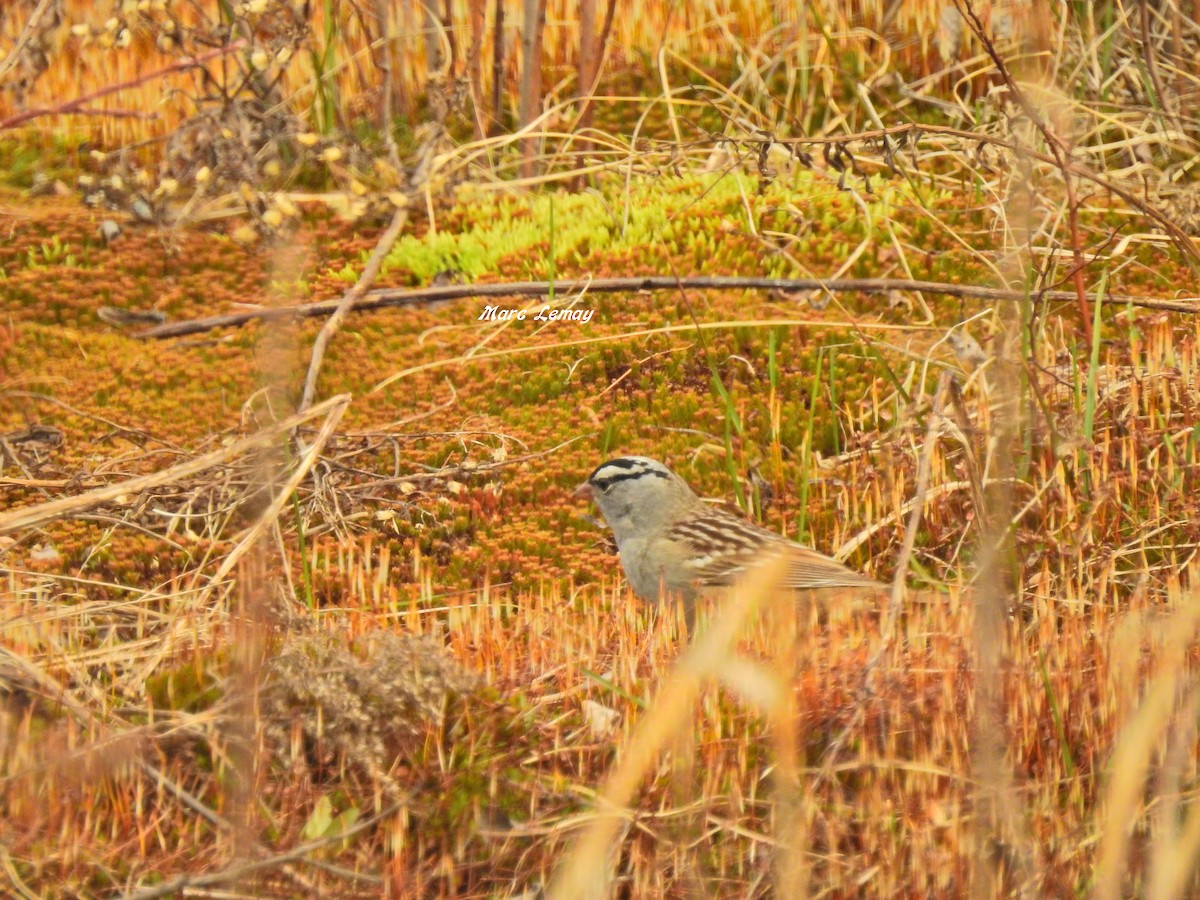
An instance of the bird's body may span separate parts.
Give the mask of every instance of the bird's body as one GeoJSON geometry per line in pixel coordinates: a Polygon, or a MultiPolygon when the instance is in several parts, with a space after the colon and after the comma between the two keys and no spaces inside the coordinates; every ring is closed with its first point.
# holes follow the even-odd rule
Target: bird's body
{"type": "Polygon", "coordinates": [[[783,554],[787,559],[781,586],[800,591],[834,588],[880,589],[879,583],[818,552],[704,502],[679,476],[657,461],[643,457],[619,457],[600,465],[576,492],[590,494],[613,532],[623,569],[637,597],[652,602],[671,595],[681,596],[689,610],[700,591],[728,586],[759,561],[783,554]]]}

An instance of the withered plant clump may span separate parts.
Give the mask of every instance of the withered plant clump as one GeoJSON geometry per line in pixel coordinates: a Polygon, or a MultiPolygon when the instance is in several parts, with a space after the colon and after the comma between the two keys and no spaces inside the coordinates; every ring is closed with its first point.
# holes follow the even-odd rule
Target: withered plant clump
{"type": "Polygon", "coordinates": [[[403,792],[392,771],[398,757],[410,761],[431,730],[440,728],[452,699],[468,695],[482,685],[479,676],[463,668],[429,637],[373,631],[350,642],[339,636],[319,633],[292,640],[268,663],[262,703],[266,735],[277,748],[305,754],[322,767],[347,763],[396,797],[403,792]]]}

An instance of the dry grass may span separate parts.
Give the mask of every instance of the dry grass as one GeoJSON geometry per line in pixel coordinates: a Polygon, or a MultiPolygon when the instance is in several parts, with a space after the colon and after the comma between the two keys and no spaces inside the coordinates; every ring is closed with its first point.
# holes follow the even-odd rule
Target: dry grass
{"type": "MultiPolygon", "coordinates": [[[[397,895],[509,893],[548,879],[576,828],[588,824],[587,800],[628,729],[661,713],[650,692],[677,653],[677,623],[612,596],[610,609],[592,592],[586,605],[569,606],[556,594],[424,609],[395,610],[396,603],[323,613],[313,621],[331,642],[396,630],[430,635],[495,688],[416,718],[397,718],[394,693],[325,694],[317,679],[354,677],[332,664],[289,689],[331,731],[322,745],[316,724],[286,739],[265,703],[257,834],[269,822],[274,846],[331,834],[329,847],[300,865],[304,877],[326,890],[351,891],[355,880],[319,865],[321,858],[386,879],[397,895]],[[388,814],[372,831],[340,843],[341,824],[313,825],[324,802],[338,815],[388,814]],[[380,733],[372,752],[359,748],[350,720],[380,733]],[[391,737],[393,727],[423,735],[417,745],[391,737]]],[[[876,618],[856,615],[800,622],[805,639],[794,679],[767,662],[749,663],[749,676],[728,657],[707,661],[740,691],[706,687],[691,710],[686,749],[677,744],[670,764],[644,769],[612,875],[640,896],[671,894],[690,885],[755,894],[769,884],[777,853],[800,852],[779,836],[764,713],[786,696],[799,712],[799,806],[808,840],[802,858],[812,887],[833,895],[966,892],[979,844],[970,751],[972,606],[956,591],[913,602],[892,650],[863,685],[863,666],[880,638],[876,618]],[[825,752],[846,727],[852,739],[832,759],[825,752]]],[[[1194,783],[1195,761],[1173,711],[1188,699],[1174,690],[1195,661],[1179,651],[1194,638],[1194,617],[1176,592],[1159,603],[1066,603],[1029,592],[1030,621],[1014,615],[1005,622],[1005,754],[1016,775],[1010,805],[1022,828],[1036,867],[1017,874],[1007,853],[988,854],[1007,889],[1059,895],[1088,889],[1097,839],[1117,872],[1145,878],[1137,860],[1165,852],[1177,869],[1185,857],[1172,820],[1147,811],[1140,786],[1151,771],[1179,786],[1194,783]],[[1109,780],[1109,757],[1123,778],[1109,780]],[[1143,823],[1130,836],[1121,823],[1143,823]]],[[[102,894],[152,870],[171,873],[173,856],[211,846],[185,870],[219,872],[234,851],[229,828],[209,830],[182,794],[156,784],[155,772],[222,811],[224,791],[203,774],[211,764],[227,773],[229,729],[219,683],[204,680],[236,646],[231,636],[213,641],[149,684],[158,713],[136,728],[115,710],[103,724],[47,715],[52,709],[95,708],[87,694],[48,692],[50,667],[23,645],[29,676],[6,667],[9,697],[6,750],[13,872],[30,884],[65,883],[102,894]],[[52,832],[67,853],[45,853],[29,840],[52,832]],[[112,855],[123,845],[128,871],[112,855]],[[154,774],[132,761],[148,757],[154,774]]],[[[59,608],[26,592],[19,622],[62,646],[81,639],[59,608]]],[[[778,631],[759,626],[739,643],[749,660],[778,659],[778,631]]],[[[58,654],[66,670],[106,668],[98,653],[58,654]]],[[[256,882],[255,892],[293,892],[303,883],[278,875],[256,882]]],[[[93,611],[94,622],[123,612],[132,626],[138,607],[93,611]]],[[[241,844],[232,858],[271,855],[241,844]]],[[[386,584],[380,571],[356,573],[367,583],[386,584]]],[[[1191,808],[1178,786],[1164,801],[1191,808]]],[[[283,648],[278,671],[295,676],[284,660],[297,650],[283,648]]]]}
{"type": "MultiPolygon", "coordinates": [[[[76,125],[103,146],[123,145],[165,133],[194,114],[195,73],[173,73],[164,81],[137,83],[145,73],[173,65],[183,51],[200,52],[185,40],[192,28],[207,32],[220,16],[204,4],[125,4],[116,11],[79,0],[67,0],[60,15],[36,31],[31,48],[19,53],[10,74],[10,92],[0,98],[0,119],[21,107],[54,107],[66,99],[115,83],[131,83],[127,90],[98,100],[76,125]],[[16,87],[32,75],[36,77],[28,89],[16,87]],[[91,72],[105,73],[93,82],[91,72]]],[[[852,3],[825,3],[809,18],[790,7],[758,1],[697,6],[645,3],[614,17],[606,66],[615,72],[640,71],[661,49],[685,59],[729,59],[732,47],[765,64],[803,44],[823,78],[833,78],[837,52],[852,53],[873,45],[875,33],[890,36],[889,55],[921,67],[944,51],[954,63],[962,30],[938,24],[943,0],[910,1],[892,9],[876,0],[852,3]]],[[[472,3],[456,0],[431,14],[425,5],[407,2],[385,4],[391,20],[381,26],[373,5],[342,2],[312,4],[306,24],[313,39],[291,61],[266,71],[272,78],[283,72],[281,88],[298,110],[319,104],[321,93],[333,90],[348,117],[373,114],[383,34],[389,34],[394,57],[393,78],[400,107],[411,120],[423,104],[430,84],[462,77],[468,56],[480,55],[482,99],[492,97],[496,4],[485,4],[478,44],[470,29],[472,3]]],[[[551,2],[546,5],[547,29],[541,45],[548,83],[568,97],[581,92],[569,76],[579,51],[579,13],[575,3],[551,2]]],[[[243,74],[251,72],[253,45],[277,52],[269,40],[290,28],[289,8],[299,4],[233,4],[240,34],[256,42],[239,53],[209,63],[218,81],[231,64],[243,74]]],[[[500,90],[508,109],[516,108],[522,3],[507,0],[503,4],[506,50],[500,90]]],[[[2,19],[3,51],[15,45],[34,5],[14,9],[2,19]]]]}
{"type": "MultiPolygon", "coordinates": [[[[314,324],[273,322],[197,341],[141,343],[96,319],[96,306],[155,307],[177,317],[342,291],[372,243],[371,231],[314,214],[295,226],[300,254],[260,256],[213,235],[133,231],[110,249],[95,238],[96,216],[42,205],[14,217],[0,265],[11,313],[0,334],[0,806],[0,879],[14,896],[163,896],[186,890],[261,896],[527,897],[550,885],[552,896],[1195,896],[1198,887],[1197,597],[1200,324],[1191,316],[1047,302],[1040,290],[1074,283],[1073,262],[1085,258],[1087,292],[1196,295],[1186,212],[1196,130],[1184,112],[1195,81],[1171,35],[1191,35],[1168,3],[1144,20],[1118,5],[1025,35],[1038,65],[1010,83],[980,57],[963,91],[938,93],[932,80],[886,96],[846,89],[830,37],[816,77],[784,104],[801,118],[817,104],[834,140],[810,167],[762,139],[778,103],[754,80],[787,56],[767,54],[731,87],[681,57],[708,95],[662,89],[652,133],[682,141],[644,148],[639,134],[614,133],[591,148],[593,194],[528,200],[513,189],[511,137],[437,155],[424,213],[386,259],[383,281],[425,280],[451,260],[477,278],[570,277],[651,271],[895,276],[1029,286],[1029,300],[1000,304],[948,298],[698,295],[556,298],[598,308],[595,320],[572,331],[481,322],[473,303],[351,316],[329,346],[308,428],[287,417],[298,401],[314,324]],[[627,451],[661,455],[708,493],[737,497],[749,515],[910,586],[889,612],[846,597],[780,607],[765,576],[712,614],[690,649],[680,614],[638,606],[618,585],[610,552],[567,491],[604,456],[627,451]],[[956,121],[901,148],[843,139],[845,126],[920,108],[930,96],[956,121]],[[435,201],[437,179],[472,183],[455,204],[435,201]]],[[[580,175],[586,164],[548,130],[543,173],[522,186],[580,175]]]]}
{"type": "MultiPolygon", "coordinates": [[[[1191,432],[1177,399],[1190,383],[1196,343],[1165,318],[1143,325],[1142,351],[1124,366],[1107,363],[1096,441],[1064,456],[1041,452],[1019,482],[1014,520],[1021,573],[1000,622],[999,723],[1011,836],[999,844],[979,828],[978,770],[973,763],[977,647],[974,587],[910,593],[885,652],[880,617],[837,605],[803,614],[794,645],[772,617],[729,632],[737,647],[698,657],[716,678],[685,704],[663,678],[680,652],[680,624],[600,585],[440,594],[441,567],[416,555],[401,567],[376,537],[315,537],[307,554],[320,609],[304,610],[280,573],[281,557],[261,550],[239,569],[228,602],[174,582],[152,591],[7,568],[4,747],[8,870],[12,885],[72,884],[71,891],[100,896],[189,872],[262,895],[325,891],[396,896],[518,894],[550,878],[576,834],[593,820],[590,798],[638,725],[668,714],[687,717],[670,750],[623,775],[636,798],[619,816],[621,840],[606,874],[639,897],[698,890],[765,896],[785,876],[776,863],[794,858],[812,891],[834,895],[965,894],[985,866],[999,893],[1074,894],[1117,883],[1187,886],[1196,754],[1191,729],[1196,605],[1181,585],[1194,545],[1178,541],[1187,502],[1158,506],[1194,470],[1166,446],[1191,432]],[[238,660],[254,632],[264,657],[245,683],[238,660]],[[396,634],[429,636],[434,644],[389,651],[396,634]],[[784,827],[778,803],[790,783],[796,822],[784,827]],[[238,778],[249,780],[256,806],[235,803],[238,778]],[[791,781],[779,782],[779,753],[794,753],[791,781]],[[1071,490],[1071,483],[1108,485],[1102,492],[1071,490]]],[[[906,440],[830,463],[845,521],[896,530],[880,512],[905,509],[919,448],[906,440]],[[882,497],[880,466],[897,481],[882,497]]],[[[942,534],[971,541],[962,525],[964,437],[948,425],[934,437],[919,560],[955,565],[942,534]]],[[[509,507],[518,522],[535,514],[509,507]]]]}

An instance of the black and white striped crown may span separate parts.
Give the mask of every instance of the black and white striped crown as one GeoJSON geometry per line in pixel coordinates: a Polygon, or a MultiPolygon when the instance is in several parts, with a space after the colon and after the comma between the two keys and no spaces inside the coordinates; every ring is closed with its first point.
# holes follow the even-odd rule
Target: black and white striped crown
{"type": "Polygon", "coordinates": [[[667,467],[653,459],[632,456],[612,459],[602,464],[593,471],[587,483],[597,490],[608,491],[613,485],[623,482],[648,477],[671,480],[672,474],[667,467]]]}

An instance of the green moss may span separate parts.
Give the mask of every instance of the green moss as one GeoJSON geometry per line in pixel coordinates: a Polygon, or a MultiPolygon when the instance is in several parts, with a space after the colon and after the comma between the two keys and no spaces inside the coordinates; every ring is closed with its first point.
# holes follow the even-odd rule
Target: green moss
{"type": "Polygon", "coordinates": [[[209,709],[220,700],[222,694],[217,677],[203,665],[197,662],[153,674],[146,681],[146,694],[156,709],[195,713],[209,709]]]}
{"type": "MultiPolygon", "coordinates": [[[[385,271],[403,271],[418,283],[426,283],[440,272],[451,271],[470,281],[501,272],[509,278],[546,279],[551,273],[549,250],[552,240],[555,258],[561,265],[584,264],[600,253],[613,259],[626,252],[635,252],[642,271],[663,271],[669,258],[702,271],[737,270],[749,253],[763,274],[782,277],[791,268],[783,256],[762,257],[760,243],[747,237],[751,229],[744,226],[748,202],[753,215],[785,224],[791,217],[779,211],[785,203],[794,206],[797,194],[805,196],[803,219],[817,224],[816,253],[843,256],[867,237],[865,217],[843,195],[814,172],[799,170],[790,179],[773,182],[759,195],[757,178],[737,173],[633,180],[611,177],[597,179],[598,194],[511,196],[467,190],[439,225],[419,237],[407,236],[398,241],[385,262],[385,271]],[[554,231],[550,234],[550,204],[554,204],[554,231]]],[[[873,213],[873,241],[888,237],[883,224],[898,208],[914,202],[907,183],[883,184],[869,199],[873,213]]],[[[364,259],[333,271],[334,276],[350,282],[356,278],[364,259]]]]}

